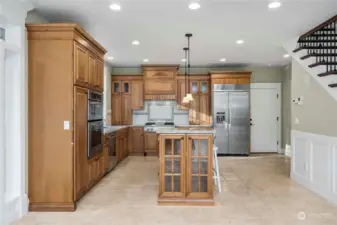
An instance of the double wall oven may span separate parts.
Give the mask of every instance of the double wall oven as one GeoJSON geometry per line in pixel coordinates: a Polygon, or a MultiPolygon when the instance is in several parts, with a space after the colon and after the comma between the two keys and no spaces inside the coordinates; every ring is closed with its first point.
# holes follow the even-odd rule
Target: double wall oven
{"type": "Polygon", "coordinates": [[[88,144],[87,155],[88,159],[92,158],[93,157],[99,153],[103,151],[104,144],[103,135],[103,95],[100,93],[89,91],[88,92],[88,123],[87,121],[88,130],[87,128],[88,134],[88,144]]]}

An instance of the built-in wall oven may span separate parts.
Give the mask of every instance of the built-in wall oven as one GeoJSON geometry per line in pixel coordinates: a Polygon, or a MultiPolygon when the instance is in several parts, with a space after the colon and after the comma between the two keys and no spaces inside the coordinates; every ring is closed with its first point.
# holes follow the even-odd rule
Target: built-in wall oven
{"type": "Polygon", "coordinates": [[[88,128],[88,144],[87,155],[88,159],[92,158],[93,157],[100,152],[104,151],[103,150],[104,143],[103,138],[103,95],[100,93],[89,91],[88,92],[88,124],[87,122],[88,128]]]}

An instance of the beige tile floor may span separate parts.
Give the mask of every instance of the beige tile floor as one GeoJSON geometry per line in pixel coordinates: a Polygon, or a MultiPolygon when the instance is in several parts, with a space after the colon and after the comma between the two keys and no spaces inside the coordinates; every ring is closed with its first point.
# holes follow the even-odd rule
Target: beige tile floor
{"type": "Polygon", "coordinates": [[[79,202],[77,211],[73,213],[30,213],[20,220],[13,223],[13,225],[118,225],[151,225],[155,224],[166,225],[183,225],[187,224],[200,225],[293,225],[301,224],[310,225],[337,225],[337,207],[329,203],[324,199],[294,182],[289,179],[289,158],[275,155],[244,158],[219,158],[220,169],[223,186],[222,194],[215,193],[216,207],[173,207],[157,206],[158,174],[158,162],[156,158],[130,157],[120,164],[114,171],[109,174],[79,202]]]}

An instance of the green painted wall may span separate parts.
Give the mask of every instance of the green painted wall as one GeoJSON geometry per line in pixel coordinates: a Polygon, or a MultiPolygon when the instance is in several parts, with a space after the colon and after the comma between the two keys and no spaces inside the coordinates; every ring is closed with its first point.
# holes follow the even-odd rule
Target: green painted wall
{"type": "MultiPolygon", "coordinates": [[[[229,70],[227,71],[236,70],[243,70],[250,71],[252,72],[251,81],[253,83],[281,83],[283,80],[284,69],[281,67],[260,67],[244,66],[241,66],[237,67],[192,67],[191,70],[191,74],[195,73],[206,74],[210,71],[220,71],[229,70]]],[[[114,67],[113,70],[112,75],[141,75],[143,71],[141,67],[114,67]]],[[[184,73],[184,68],[180,68],[178,72],[180,73],[184,73]]]]}

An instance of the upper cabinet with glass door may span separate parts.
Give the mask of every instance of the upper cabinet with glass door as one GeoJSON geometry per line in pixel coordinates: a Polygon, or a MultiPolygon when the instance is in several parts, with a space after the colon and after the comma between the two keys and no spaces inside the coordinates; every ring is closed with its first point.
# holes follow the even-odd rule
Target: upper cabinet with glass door
{"type": "Polygon", "coordinates": [[[194,80],[190,81],[190,90],[192,94],[208,94],[209,92],[209,81],[207,80],[194,80]]]}
{"type": "Polygon", "coordinates": [[[122,81],[122,93],[125,94],[131,94],[131,82],[127,81],[122,81]]]}
{"type": "Polygon", "coordinates": [[[112,94],[120,94],[121,92],[121,81],[112,81],[112,94]]]}
{"type": "Polygon", "coordinates": [[[208,80],[206,81],[199,81],[199,93],[202,94],[208,94],[209,92],[209,82],[208,80]]]}

